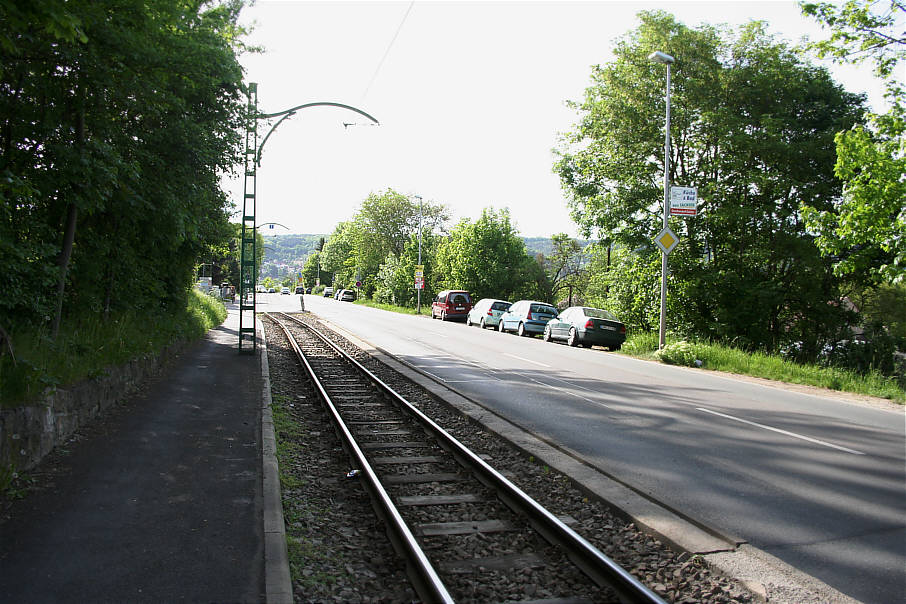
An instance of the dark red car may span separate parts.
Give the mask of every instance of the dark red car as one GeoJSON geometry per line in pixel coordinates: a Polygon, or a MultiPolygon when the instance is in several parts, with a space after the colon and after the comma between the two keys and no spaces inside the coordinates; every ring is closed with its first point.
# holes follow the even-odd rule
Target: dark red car
{"type": "Polygon", "coordinates": [[[468,314],[472,307],[471,297],[468,291],[460,290],[445,290],[440,292],[435,300],[432,304],[432,319],[439,318],[444,321],[449,319],[465,321],[468,314]]]}

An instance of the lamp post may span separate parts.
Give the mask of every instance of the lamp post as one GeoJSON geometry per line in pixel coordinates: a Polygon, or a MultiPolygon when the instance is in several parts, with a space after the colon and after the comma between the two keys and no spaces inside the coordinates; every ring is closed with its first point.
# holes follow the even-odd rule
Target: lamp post
{"type": "MultiPolygon", "coordinates": [[[[419,200],[419,219],[418,242],[418,265],[422,266],[422,252],[421,254],[422,246],[422,197],[419,195],[414,196],[419,200]]],[[[417,287],[417,314],[420,314],[420,298],[421,288],[417,287]]]]}
{"type": "MultiPolygon", "coordinates": [[[[670,131],[671,109],[670,100],[671,78],[671,64],[675,62],[674,57],[660,51],[655,51],[648,56],[649,60],[666,65],[666,114],[665,135],[664,156],[665,160],[664,177],[663,227],[668,229],[668,216],[670,176],[670,131]]],[[[661,291],[661,299],[659,331],[659,348],[664,348],[666,343],[665,339],[666,329],[665,325],[666,313],[667,271],[667,252],[662,250],[661,291]]]]}

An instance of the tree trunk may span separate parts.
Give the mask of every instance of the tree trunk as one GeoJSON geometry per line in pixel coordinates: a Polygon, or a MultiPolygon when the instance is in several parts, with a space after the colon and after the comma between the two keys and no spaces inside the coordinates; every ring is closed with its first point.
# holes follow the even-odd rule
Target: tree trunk
{"type": "MultiPolygon", "coordinates": [[[[71,257],[77,221],[78,207],[74,201],[70,201],[68,205],[63,243],[59,257],[59,278],[57,290],[57,303],[52,328],[52,339],[56,340],[58,335],[61,321],[65,285],[69,262],[71,257]]],[[[79,95],[79,103],[76,120],[76,144],[80,157],[84,154],[85,142],[85,124],[84,91],[80,86],[79,95]]]]}

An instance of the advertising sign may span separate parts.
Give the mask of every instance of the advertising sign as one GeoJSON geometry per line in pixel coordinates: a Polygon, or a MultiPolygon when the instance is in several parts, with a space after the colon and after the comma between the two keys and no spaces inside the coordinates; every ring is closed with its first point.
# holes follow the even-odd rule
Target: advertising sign
{"type": "Polygon", "coordinates": [[[670,188],[670,215],[675,216],[696,216],[697,212],[697,189],[694,187],[682,187],[674,186],[670,188]]]}

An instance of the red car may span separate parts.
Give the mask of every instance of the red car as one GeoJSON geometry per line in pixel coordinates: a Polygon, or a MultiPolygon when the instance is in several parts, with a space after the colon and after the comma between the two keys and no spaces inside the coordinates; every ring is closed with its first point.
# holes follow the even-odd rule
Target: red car
{"type": "Polygon", "coordinates": [[[439,318],[444,321],[449,319],[465,321],[468,314],[472,307],[471,297],[468,291],[461,290],[446,290],[439,293],[432,305],[432,319],[439,318]]]}

